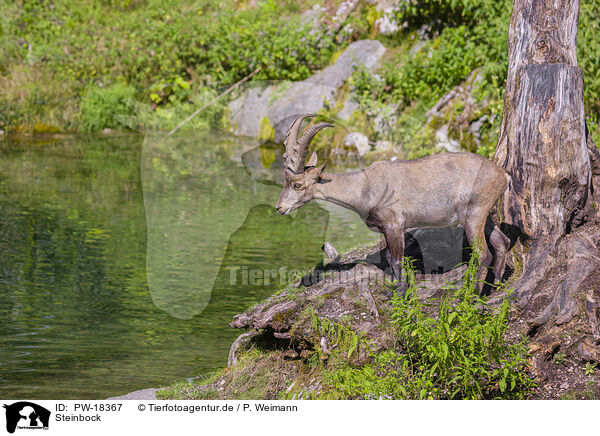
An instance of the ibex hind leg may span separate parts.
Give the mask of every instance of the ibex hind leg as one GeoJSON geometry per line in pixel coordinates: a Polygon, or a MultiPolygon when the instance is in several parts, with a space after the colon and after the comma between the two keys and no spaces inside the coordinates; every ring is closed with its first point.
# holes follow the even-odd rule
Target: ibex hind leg
{"type": "Polygon", "coordinates": [[[492,255],[487,245],[485,237],[485,223],[486,215],[480,216],[481,214],[474,213],[468,221],[464,225],[467,238],[469,244],[474,250],[478,250],[480,263],[476,278],[475,289],[481,294],[484,288],[484,284],[492,259],[492,255]]]}
{"type": "Polygon", "coordinates": [[[490,235],[490,243],[494,249],[494,262],[493,266],[494,280],[494,284],[499,283],[502,278],[506,264],[508,249],[511,240],[499,229],[497,225],[495,225],[490,235]]]}

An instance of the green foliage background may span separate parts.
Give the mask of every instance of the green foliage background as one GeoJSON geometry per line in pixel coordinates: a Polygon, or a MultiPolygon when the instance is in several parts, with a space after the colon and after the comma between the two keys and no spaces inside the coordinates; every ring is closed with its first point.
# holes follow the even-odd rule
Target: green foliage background
{"type": "MultiPolygon", "coordinates": [[[[512,5],[510,0],[417,0],[397,3],[395,15],[403,29],[392,36],[379,35],[373,25],[382,13],[364,0],[348,19],[348,32],[331,32],[332,18],[341,0],[326,2],[325,19],[313,30],[300,14],[323,1],[273,0],[218,2],[207,0],[98,0],[87,2],[68,0],[4,0],[0,20],[0,129],[18,131],[57,129],[65,131],[93,131],[115,127],[114,118],[104,113],[107,103],[116,97],[122,103],[124,93],[158,110],[197,102],[194,97],[219,90],[237,81],[260,66],[262,70],[252,80],[300,80],[329,64],[348,43],[362,38],[378,38],[390,49],[378,78],[356,77],[358,90],[375,101],[400,103],[403,108],[413,107],[411,116],[418,116],[477,68],[482,68],[484,80],[478,97],[490,101],[488,112],[498,115],[501,111],[507,65],[506,40],[512,5]],[[424,33],[423,44],[414,46],[424,33]]],[[[581,0],[578,54],[586,82],[585,98],[590,125],[594,133],[600,114],[600,46],[598,36],[600,0],[581,0]]],[[[213,113],[206,124],[219,124],[223,119],[213,113]]],[[[487,130],[496,131],[500,120],[497,115],[487,130]]]]}

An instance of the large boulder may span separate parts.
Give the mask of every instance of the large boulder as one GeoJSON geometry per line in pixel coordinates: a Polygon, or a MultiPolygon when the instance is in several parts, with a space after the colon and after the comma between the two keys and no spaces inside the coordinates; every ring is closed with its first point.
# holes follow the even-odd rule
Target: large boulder
{"type": "Polygon", "coordinates": [[[385,48],[379,41],[371,40],[361,40],[351,44],[340,54],[335,63],[303,81],[297,82],[289,82],[267,83],[248,89],[242,96],[228,104],[231,114],[232,132],[237,135],[256,137],[263,139],[273,139],[277,142],[283,142],[292,118],[301,113],[315,113],[327,108],[334,107],[339,97],[339,89],[358,67],[363,67],[371,71],[385,52],[385,48]]]}
{"type": "Polygon", "coordinates": [[[371,150],[371,147],[367,136],[359,132],[352,132],[347,134],[344,138],[342,142],[345,147],[353,147],[357,150],[359,155],[362,156],[371,150]]]}

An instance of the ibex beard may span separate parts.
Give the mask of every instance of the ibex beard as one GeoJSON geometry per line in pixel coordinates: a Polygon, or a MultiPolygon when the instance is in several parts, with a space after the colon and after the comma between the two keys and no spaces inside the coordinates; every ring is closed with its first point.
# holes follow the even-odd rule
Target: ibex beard
{"type": "Polygon", "coordinates": [[[431,227],[440,228],[460,225],[464,227],[469,245],[479,251],[480,267],[478,274],[477,288],[481,291],[489,267],[493,267],[494,283],[499,281],[503,274],[510,240],[494,223],[490,236],[490,242],[494,249],[494,259],[487,245],[485,235],[485,224],[491,210],[506,190],[510,177],[504,170],[480,155],[469,153],[443,153],[418,159],[376,162],[364,170],[338,174],[325,173],[326,162],[317,167],[318,156],[314,152],[307,164],[306,157],[309,145],[316,134],[324,128],[333,126],[327,123],[319,123],[311,127],[298,140],[298,133],[303,120],[315,115],[305,114],[295,119],[290,128],[285,143],[286,151],[284,157],[284,186],[276,206],[278,213],[285,215],[314,199],[329,201],[356,212],[370,229],[383,234],[387,243],[386,256],[391,269],[392,279],[402,283],[402,262],[404,251],[404,233],[406,229],[431,227]]]}

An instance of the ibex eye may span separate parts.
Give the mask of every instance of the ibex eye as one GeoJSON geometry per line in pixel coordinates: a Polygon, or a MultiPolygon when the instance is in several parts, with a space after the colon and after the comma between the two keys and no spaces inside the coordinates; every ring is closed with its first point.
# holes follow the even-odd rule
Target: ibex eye
{"type": "Polygon", "coordinates": [[[295,185],[294,183],[294,189],[298,190],[301,189],[302,185],[300,183],[296,183],[295,185]]]}

